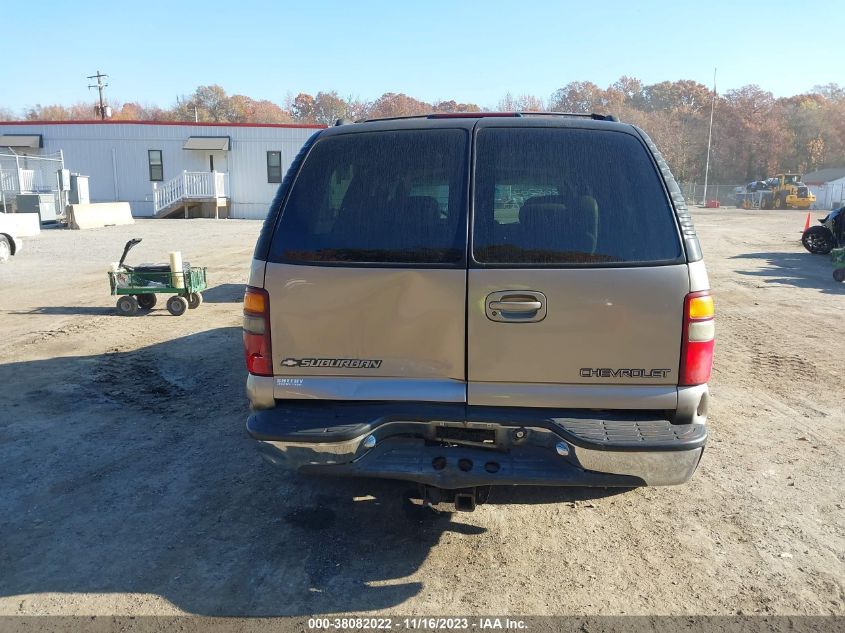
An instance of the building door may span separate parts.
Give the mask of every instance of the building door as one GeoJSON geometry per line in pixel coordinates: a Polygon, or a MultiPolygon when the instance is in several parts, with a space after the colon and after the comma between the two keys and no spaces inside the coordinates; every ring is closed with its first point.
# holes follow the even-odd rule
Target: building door
{"type": "Polygon", "coordinates": [[[212,151],[207,152],[206,167],[208,171],[228,172],[228,167],[227,152],[221,151],[212,151]]]}

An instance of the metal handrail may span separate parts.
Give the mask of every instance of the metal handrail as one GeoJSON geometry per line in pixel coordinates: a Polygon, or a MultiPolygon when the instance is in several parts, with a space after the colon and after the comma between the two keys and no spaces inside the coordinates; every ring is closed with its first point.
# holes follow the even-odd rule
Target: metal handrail
{"type": "Polygon", "coordinates": [[[153,183],[153,194],[154,212],[157,212],[183,199],[201,199],[226,197],[228,189],[228,174],[221,172],[193,172],[183,171],[180,175],[163,184],[153,183]]]}

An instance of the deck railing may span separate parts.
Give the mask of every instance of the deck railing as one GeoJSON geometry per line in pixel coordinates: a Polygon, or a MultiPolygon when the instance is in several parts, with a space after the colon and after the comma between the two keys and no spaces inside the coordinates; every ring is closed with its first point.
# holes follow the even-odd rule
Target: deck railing
{"type": "Polygon", "coordinates": [[[45,178],[42,172],[29,169],[20,169],[6,170],[0,169],[0,190],[9,193],[26,193],[47,192],[52,191],[48,183],[44,183],[45,178]]]}
{"type": "Polygon", "coordinates": [[[153,190],[154,212],[158,212],[181,200],[221,198],[228,197],[228,174],[221,172],[192,172],[184,171],[179,175],[164,184],[153,183],[153,190]]]}

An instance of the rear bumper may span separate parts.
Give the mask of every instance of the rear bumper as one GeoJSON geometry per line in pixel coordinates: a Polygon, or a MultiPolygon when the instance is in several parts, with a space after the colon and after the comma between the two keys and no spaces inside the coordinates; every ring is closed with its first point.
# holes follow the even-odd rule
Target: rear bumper
{"type": "Polygon", "coordinates": [[[649,415],[606,413],[597,418],[594,412],[416,403],[346,403],[302,401],[254,413],[247,421],[247,432],[258,441],[261,452],[271,462],[288,469],[341,476],[359,476],[406,480],[448,489],[490,485],[607,486],[675,485],[686,482],[697,468],[708,435],[703,424],[676,425],[649,415]]]}

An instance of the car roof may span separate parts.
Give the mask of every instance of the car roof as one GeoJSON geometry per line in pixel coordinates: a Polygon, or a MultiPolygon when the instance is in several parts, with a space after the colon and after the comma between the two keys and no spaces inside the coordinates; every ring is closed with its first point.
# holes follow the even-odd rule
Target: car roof
{"type": "Polygon", "coordinates": [[[463,129],[470,130],[476,127],[557,127],[624,131],[630,133],[635,133],[635,128],[631,125],[618,122],[615,118],[596,114],[496,112],[494,113],[434,113],[427,115],[364,120],[359,122],[338,124],[320,132],[320,136],[331,136],[339,134],[418,129],[463,129]]]}

